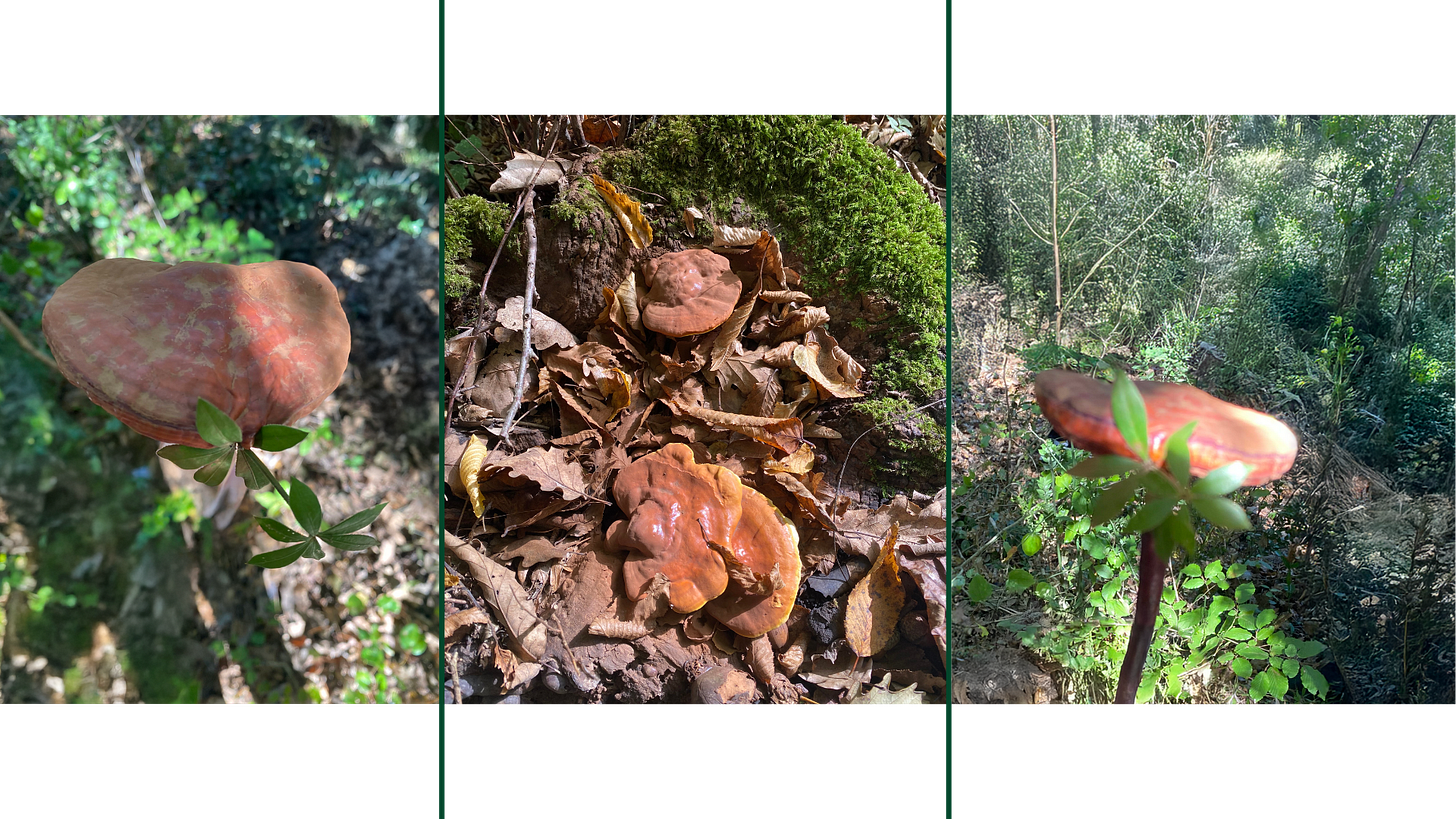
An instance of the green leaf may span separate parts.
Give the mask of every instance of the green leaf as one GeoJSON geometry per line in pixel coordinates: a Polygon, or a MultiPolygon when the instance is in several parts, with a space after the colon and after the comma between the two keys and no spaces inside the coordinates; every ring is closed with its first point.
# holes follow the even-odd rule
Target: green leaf
{"type": "Polygon", "coordinates": [[[1235,641],[1245,641],[1249,640],[1253,637],[1252,633],[1242,628],[1236,627],[1230,627],[1223,632],[1222,636],[1235,641]]]}
{"type": "Polygon", "coordinates": [[[1234,601],[1227,597],[1222,595],[1216,595],[1209,605],[1209,619],[1216,620],[1221,614],[1234,608],[1234,601]]]}
{"type": "Polygon", "coordinates": [[[1014,594],[1018,594],[1035,585],[1035,577],[1029,572],[1020,568],[1009,571],[1005,587],[1007,591],[1014,594]]]}
{"type": "Polygon", "coordinates": [[[1201,609],[1195,609],[1184,613],[1177,618],[1176,625],[1177,630],[1186,634],[1191,633],[1198,628],[1204,620],[1204,611],[1201,609]]]}
{"type": "Polygon", "coordinates": [[[1147,502],[1134,514],[1125,527],[1127,532],[1138,533],[1155,529],[1170,515],[1177,499],[1170,498],[1147,502]]]}
{"type": "Polygon", "coordinates": [[[1190,480],[1190,472],[1188,440],[1197,423],[1196,419],[1187,423],[1172,434],[1167,440],[1165,447],[1165,465],[1179,483],[1186,486],[1190,480]]]}
{"type": "Polygon", "coordinates": [[[1288,680],[1283,673],[1274,667],[1269,667],[1265,672],[1268,676],[1268,687],[1269,693],[1273,695],[1276,700],[1282,700],[1288,692],[1288,680]]]}
{"type": "Polygon", "coordinates": [[[988,599],[994,591],[994,587],[982,576],[978,574],[971,578],[966,588],[968,597],[973,604],[978,604],[988,599]]]}
{"type": "Polygon", "coordinates": [[[1182,690],[1181,675],[1184,669],[1182,661],[1176,660],[1165,669],[1166,693],[1167,697],[1171,699],[1180,696],[1182,690]]]}
{"type": "Polygon", "coordinates": [[[420,628],[415,623],[409,623],[404,626],[399,635],[399,645],[402,650],[413,656],[421,656],[427,649],[427,643],[420,628]]]}
{"type": "Polygon", "coordinates": [[[1302,666],[1300,673],[1300,680],[1306,690],[1319,696],[1324,699],[1328,693],[1329,687],[1328,681],[1320,671],[1310,666],[1302,666]]]}
{"type": "Polygon", "coordinates": [[[184,469],[197,469],[224,457],[231,453],[232,447],[226,446],[204,449],[180,445],[168,445],[158,451],[158,455],[184,469]]]}
{"type": "Polygon", "coordinates": [[[1245,643],[1238,645],[1235,649],[1235,653],[1250,660],[1259,660],[1264,661],[1270,659],[1267,653],[1263,648],[1245,643]]]}
{"type": "Polygon", "coordinates": [[[1256,623],[1259,628],[1270,625],[1277,618],[1277,613],[1272,609],[1265,609],[1259,613],[1256,623]]]}
{"type": "Polygon", "coordinates": [[[1256,702],[1262,699],[1267,692],[1269,687],[1268,675],[1267,671],[1260,671],[1251,681],[1249,691],[1250,697],[1256,702]]]}
{"type": "Polygon", "coordinates": [[[325,555],[316,537],[304,543],[306,547],[302,557],[318,560],[323,559],[325,555]]]}
{"type": "Polygon", "coordinates": [[[1253,672],[1252,665],[1246,658],[1238,657],[1232,660],[1230,664],[1231,670],[1239,677],[1247,679],[1252,676],[1253,672]]]}
{"type": "Polygon", "coordinates": [[[1212,471],[1193,485],[1192,490],[1195,495],[1211,496],[1223,496],[1241,486],[1250,469],[1241,462],[1236,461],[1220,467],[1212,471]]]}
{"type": "Polygon", "coordinates": [[[1114,379],[1111,398],[1111,405],[1114,421],[1129,449],[1141,457],[1146,457],[1148,450],[1147,421],[1144,401],[1132,381],[1119,370],[1114,379]]]}
{"type": "Polygon", "coordinates": [[[1146,488],[1147,499],[1152,500],[1166,498],[1176,498],[1182,495],[1182,490],[1172,477],[1162,470],[1150,470],[1144,474],[1143,484],[1146,488]]]}
{"type": "Polygon", "coordinates": [[[1284,660],[1280,665],[1280,669],[1287,678],[1292,678],[1298,675],[1300,667],[1300,663],[1295,659],[1290,658],[1284,660]]]}
{"type": "Polygon", "coordinates": [[[369,527],[378,516],[387,503],[382,503],[353,514],[336,524],[326,527],[323,531],[336,535],[354,532],[369,527]]]}
{"type": "Polygon", "coordinates": [[[301,481],[296,479],[291,482],[288,504],[298,522],[303,529],[311,535],[318,534],[322,525],[322,515],[320,505],[314,492],[301,481]]]}
{"type": "Polygon", "coordinates": [[[217,447],[240,443],[242,439],[242,433],[236,422],[207,400],[199,397],[196,410],[196,427],[199,435],[207,442],[217,447]]]}
{"type": "Polygon", "coordinates": [[[1225,529],[1238,530],[1247,530],[1251,528],[1251,523],[1242,507],[1227,498],[1195,495],[1191,500],[1192,504],[1203,517],[1215,525],[1225,529]]]}
{"type": "Polygon", "coordinates": [[[281,549],[267,552],[252,557],[248,562],[251,565],[274,569],[289,565],[295,562],[304,555],[311,540],[281,549]]]}
{"type": "Polygon", "coordinates": [[[1030,532],[1021,539],[1021,548],[1024,554],[1028,556],[1033,556],[1041,550],[1042,546],[1042,540],[1040,536],[1030,532]]]}
{"type": "Polygon", "coordinates": [[[1302,642],[1299,648],[1298,655],[1301,659],[1308,659],[1317,656],[1325,650],[1326,646],[1318,641],[1311,640],[1302,642]]]}
{"type": "Polygon", "coordinates": [[[335,534],[328,532],[322,532],[317,536],[330,546],[334,548],[346,551],[358,551],[370,548],[378,545],[378,540],[372,536],[355,534],[335,534]]]}
{"type": "Polygon", "coordinates": [[[306,431],[282,425],[270,425],[263,425],[254,438],[253,446],[262,450],[275,452],[287,450],[302,441],[308,435],[306,431]]]}
{"type": "MultiPolygon", "coordinates": [[[[225,457],[205,465],[197,469],[194,474],[194,479],[207,486],[218,486],[227,478],[232,464],[232,457],[225,457]]],[[[231,446],[226,450],[231,455],[231,446]]]]}
{"type": "Polygon", "coordinates": [[[1126,473],[1135,469],[1139,466],[1139,462],[1125,457],[1113,455],[1103,455],[1090,458],[1080,462],[1067,470],[1066,474],[1081,478],[1092,479],[1109,477],[1126,473]]]}
{"type": "Polygon", "coordinates": [[[1244,603],[1253,598],[1255,591],[1254,587],[1252,583],[1243,583],[1238,586],[1235,591],[1235,600],[1240,603],[1244,603]]]}
{"type": "Polygon", "coordinates": [[[300,542],[306,540],[309,536],[298,532],[278,521],[268,517],[254,516],[256,520],[265,533],[275,540],[282,542],[300,542]]]}
{"type": "Polygon", "coordinates": [[[1163,523],[1168,530],[1170,539],[1188,554],[1194,554],[1197,548],[1196,541],[1187,505],[1183,505],[1163,523]]]}
{"type": "Polygon", "coordinates": [[[270,473],[267,467],[251,449],[240,449],[236,463],[236,473],[244,482],[248,489],[255,490],[264,489],[271,486],[270,473]]]}
{"type": "Polygon", "coordinates": [[[386,595],[378,599],[376,606],[381,612],[390,613],[397,613],[402,609],[398,599],[390,595],[386,595]]]}
{"type": "Polygon", "coordinates": [[[1139,474],[1121,480],[1103,489],[1093,507],[1091,525],[1100,526],[1120,515],[1126,505],[1143,481],[1143,475],[1139,474]]]}

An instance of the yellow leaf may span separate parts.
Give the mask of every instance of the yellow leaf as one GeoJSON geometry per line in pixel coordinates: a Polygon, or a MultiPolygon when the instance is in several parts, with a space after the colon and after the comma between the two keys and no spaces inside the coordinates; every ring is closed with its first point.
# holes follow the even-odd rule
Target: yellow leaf
{"type": "Polygon", "coordinates": [[[472,435],[458,462],[459,475],[477,518],[482,518],[484,514],[484,502],[479,485],[479,471],[489,450],[485,440],[472,435]]]}
{"type": "Polygon", "coordinates": [[[895,546],[898,535],[898,524],[893,524],[877,559],[869,574],[861,580],[851,592],[846,605],[845,622],[845,633],[848,643],[859,657],[868,657],[875,655],[895,642],[898,624],[905,594],[900,580],[897,552],[895,546]]]}
{"type": "Polygon", "coordinates": [[[612,183],[593,173],[591,178],[596,188],[612,209],[635,248],[642,249],[651,244],[653,236],[651,227],[641,213],[641,207],[639,203],[618,191],[612,183]]]}

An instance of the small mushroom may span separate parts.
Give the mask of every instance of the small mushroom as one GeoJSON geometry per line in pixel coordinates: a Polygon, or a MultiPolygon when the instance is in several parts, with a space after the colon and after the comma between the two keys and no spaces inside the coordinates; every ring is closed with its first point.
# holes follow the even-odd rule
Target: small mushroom
{"type": "Polygon", "coordinates": [[[640,601],[658,573],[667,578],[670,606],[681,614],[695,611],[724,591],[729,581],[723,558],[708,546],[707,539],[726,544],[740,519],[743,489],[735,474],[722,467],[696,463],[691,449],[683,443],[670,443],[660,451],[644,456],[618,472],[612,492],[619,506],[629,517],[610,526],[607,535],[609,547],[630,551],[623,565],[624,588],[631,599],[640,601]]]}
{"type": "MultiPolygon", "coordinates": [[[[1146,408],[1150,459],[1161,466],[1168,437],[1190,421],[1198,421],[1188,441],[1190,474],[1201,476],[1233,461],[1242,461],[1250,470],[1242,483],[1250,487],[1281,477],[1291,466],[1297,453],[1297,440],[1290,428],[1271,416],[1226,402],[1188,385],[1156,382],[1134,382],[1146,408]]],[[[1098,456],[1111,454],[1133,457],[1113,419],[1111,407],[1112,384],[1061,369],[1039,372],[1035,384],[1037,402],[1055,430],[1076,446],[1098,456]]],[[[1128,647],[1120,673],[1114,702],[1127,704],[1135,701],[1152,636],[1168,561],[1158,556],[1152,529],[1141,536],[1138,590],[1128,647]]]]}
{"type": "Polygon", "coordinates": [[[334,286],[318,268],[285,260],[239,266],[190,261],[175,265],[131,259],[110,259],[87,266],[58,288],[43,312],[42,327],[62,374],[99,405],[136,431],[157,441],[207,447],[194,428],[197,399],[205,398],[238,423],[246,447],[263,425],[293,423],[315,409],[340,384],[350,350],[350,329],[334,286]]]}
{"type": "Polygon", "coordinates": [[[731,271],[729,260],[709,250],[696,249],[665,254],[647,263],[644,277],[648,290],[640,300],[642,321],[645,328],[669,337],[678,338],[707,332],[720,326],[732,313],[742,290],[742,281],[731,271]]]}

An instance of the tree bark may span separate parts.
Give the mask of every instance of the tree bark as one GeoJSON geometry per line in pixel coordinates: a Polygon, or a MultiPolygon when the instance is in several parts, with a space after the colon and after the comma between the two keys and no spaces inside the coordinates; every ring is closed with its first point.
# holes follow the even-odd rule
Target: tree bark
{"type": "Polygon", "coordinates": [[[1341,293],[1337,312],[1344,315],[1347,308],[1356,303],[1374,266],[1379,253],[1420,152],[1428,136],[1436,117],[1428,116],[1422,132],[1392,195],[1383,210],[1369,241],[1366,253],[1354,274],[1346,278],[1345,285],[1341,293]]]}

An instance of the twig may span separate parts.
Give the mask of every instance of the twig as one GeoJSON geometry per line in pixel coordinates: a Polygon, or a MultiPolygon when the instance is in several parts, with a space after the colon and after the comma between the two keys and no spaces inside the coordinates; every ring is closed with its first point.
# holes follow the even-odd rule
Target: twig
{"type": "Polygon", "coordinates": [[[4,311],[0,309],[0,326],[4,326],[13,336],[21,349],[55,371],[60,372],[57,364],[48,354],[32,345],[19,328],[4,311]]]}
{"type": "Polygon", "coordinates": [[[137,176],[144,197],[152,214],[160,227],[165,231],[168,227],[158,209],[146,179],[145,172],[140,156],[140,150],[129,134],[123,129],[118,126],[117,131],[125,142],[127,156],[132,167],[137,176]]]}
{"type": "Polygon", "coordinates": [[[897,421],[912,414],[944,402],[946,398],[941,398],[891,417],[881,424],[874,425],[862,432],[851,444],[845,455],[838,474],[833,504],[831,511],[831,523],[838,531],[837,512],[845,469],[854,448],[865,435],[883,425],[897,421]]]}
{"type": "Polygon", "coordinates": [[[525,216],[524,225],[527,239],[526,280],[523,310],[522,353],[513,400],[506,413],[501,439],[508,443],[512,425],[521,405],[525,388],[530,360],[534,358],[531,339],[533,305],[535,293],[535,278],[537,254],[537,238],[534,217],[534,189],[528,189],[530,194],[525,201],[525,216]]]}

